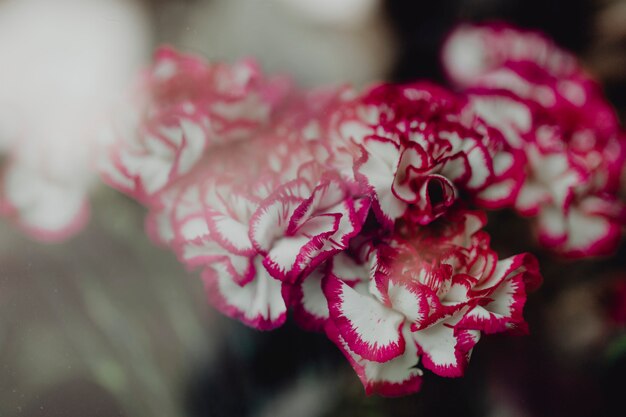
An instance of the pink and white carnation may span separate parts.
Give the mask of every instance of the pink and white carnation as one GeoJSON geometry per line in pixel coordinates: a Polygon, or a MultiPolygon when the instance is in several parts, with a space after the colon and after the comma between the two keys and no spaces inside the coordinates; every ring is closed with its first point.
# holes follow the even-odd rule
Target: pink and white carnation
{"type": "Polygon", "coordinates": [[[270,330],[283,324],[286,318],[287,309],[282,293],[282,283],[269,275],[262,263],[262,257],[257,254],[248,236],[248,227],[252,213],[258,207],[259,199],[237,181],[207,176],[202,182],[197,177],[192,181],[187,180],[179,182],[159,195],[160,203],[152,207],[148,220],[148,229],[158,242],[168,245],[177,255],[181,262],[191,270],[201,269],[209,301],[223,313],[248,325],[263,330],[270,330]]]}
{"type": "Polygon", "coordinates": [[[327,108],[325,94],[313,94],[298,101],[271,128],[261,129],[250,140],[242,140],[214,148],[192,171],[169,185],[151,201],[151,211],[148,217],[148,230],[157,242],[170,246],[189,269],[201,269],[210,299],[216,307],[226,314],[254,327],[265,330],[279,326],[285,321],[290,287],[334,254],[347,248],[350,238],[359,232],[369,208],[368,200],[352,195],[352,191],[332,168],[324,164],[329,155],[321,142],[323,136],[314,126],[316,112],[327,108]]]}
{"type": "MultiPolygon", "coordinates": [[[[567,67],[567,71],[555,71],[548,62],[536,56],[513,56],[500,60],[499,65],[484,69],[483,73],[474,75],[471,85],[466,85],[465,94],[468,99],[468,110],[477,114],[488,124],[501,132],[509,147],[517,151],[523,161],[525,179],[512,205],[522,215],[536,217],[537,234],[541,243],[561,254],[570,257],[581,257],[607,254],[614,250],[620,238],[624,209],[617,196],[626,154],[626,143],[613,110],[601,93],[600,87],[579,68],[567,67]]],[[[518,37],[517,43],[534,42],[534,35],[508,28],[507,33],[518,37]]],[[[464,85],[464,80],[455,80],[464,85]]]]}
{"type": "Polygon", "coordinates": [[[340,348],[356,370],[368,392],[394,396],[408,394],[420,390],[422,372],[417,366],[421,360],[422,366],[440,376],[457,377],[463,374],[473,348],[482,334],[505,332],[526,332],[526,324],[522,316],[527,290],[534,288],[540,281],[536,260],[530,254],[518,255],[502,260],[489,248],[489,235],[479,230],[485,225],[485,215],[479,212],[454,209],[426,227],[400,224],[390,236],[375,239],[364,245],[351,263],[360,266],[356,268],[347,268],[330,266],[322,280],[323,291],[328,303],[327,334],[340,348]]]}
{"type": "Polygon", "coordinates": [[[200,269],[209,299],[213,305],[225,314],[253,327],[263,330],[270,330],[283,324],[286,318],[287,306],[282,293],[282,283],[269,275],[249,236],[249,226],[253,215],[262,201],[270,195],[276,183],[263,178],[251,179],[259,168],[253,163],[246,163],[246,159],[253,161],[253,156],[243,150],[243,144],[234,144],[234,149],[217,149],[210,156],[207,166],[201,166],[160,193],[151,208],[147,223],[148,232],[157,242],[168,246],[176,253],[180,261],[191,270],[200,269]]]}
{"type": "Polygon", "coordinates": [[[464,101],[442,88],[426,83],[418,83],[404,86],[384,85],[374,88],[364,95],[357,111],[352,109],[338,125],[338,142],[352,145],[354,176],[371,199],[374,212],[379,222],[387,228],[392,228],[396,219],[403,217],[412,222],[427,224],[442,215],[462,193],[485,201],[485,205],[502,206],[513,198],[520,184],[518,159],[503,152],[506,145],[499,132],[486,126],[481,120],[463,109],[464,101]]]}
{"type": "Polygon", "coordinates": [[[441,57],[444,68],[449,78],[457,85],[461,87],[467,87],[472,86],[477,78],[499,67],[508,62],[533,62],[557,77],[568,76],[580,70],[580,66],[574,56],[561,48],[541,32],[521,29],[502,22],[494,22],[482,24],[465,23],[460,25],[449,34],[442,48],[441,57]]]}
{"type": "Polygon", "coordinates": [[[262,203],[251,219],[250,236],[257,251],[264,256],[263,263],[272,276],[283,281],[294,282],[303,274],[307,274],[315,267],[334,254],[346,249],[351,238],[358,233],[365,219],[360,212],[361,206],[348,192],[346,188],[338,178],[331,175],[313,184],[301,179],[286,183],[262,203]]]}
{"type": "Polygon", "coordinates": [[[11,160],[3,170],[1,177],[0,214],[12,220],[30,237],[43,242],[57,242],[69,238],[82,230],[89,218],[90,207],[88,197],[89,190],[93,182],[93,174],[86,149],[80,149],[76,152],[72,149],[67,149],[67,154],[63,155],[58,152],[64,145],[58,142],[54,144],[56,151],[51,153],[42,153],[46,146],[35,141],[26,141],[12,156],[11,160]],[[74,158],[75,154],[80,154],[80,158],[74,158]],[[25,148],[31,148],[25,152],[25,148]],[[67,163],[74,160],[72,164],[67,163]]]}
{"type": "Polygon", "coordinates": [[[170,184],[190,172],[203,157],[217,146],[249,138],[260,129],[269,125],[274,114],[289,92],[289,81],[281,77],[265,79],[253,61],[245,61],[232,65],[208,63],[197,57],[181,54],[169,48],[162,48],[157,51],[153,67],[143,75],[141,82],[137,89],[134,106],[124,109],[106,140],[107,156],[101,160],[101,171],[106,182],[142,201],[147,201],[170,184]]]}

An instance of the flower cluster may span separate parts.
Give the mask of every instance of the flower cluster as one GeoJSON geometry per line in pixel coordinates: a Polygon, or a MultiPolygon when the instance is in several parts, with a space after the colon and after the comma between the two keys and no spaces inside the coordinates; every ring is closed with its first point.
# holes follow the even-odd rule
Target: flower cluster
{"type": "Polygon", "coordinates": [[[511,206],[522,215],[534,217],[539,241],[545,246],[565,256],[576,257],[603,255],[613,251],[619,240],[624,219],[624,208],[617,196],[626,154],[626,142],[614,111],[604,98],[599,87],[572,56],[538,33],[522,31],[505,25],[464,25],[451,34],[443,50],[444,65],[452,81],[461,88],[468,108],[501,133],[510,148],[516,151],[523,168],[519,190],[511,206]]]}
{"type": "Polygon", "coordinates": [[[200,269],[208,297],[221,312],[257,329],[268,330],[283,325],[289,312],[304,329],[323,331],[345,353],[369,393],[400,396],[420,390],[422,367],[445,377],[462,376],[472,349],[482,334],[526,331],[522,311],[527,292],[541,281],[535,258],[526,254],[499,260],[482,228],[487,221],[484,213],[465,208],[472,203],[494,208],[513,204],[523,180],[521,158],[497,127],[488,124],[469,106],[469,99],[431,84],[380,85],[359,93],[347,86],[299,91],[283,78],[267,78],[250,62],[232,65],[214,64],[164,48],[157,53],[155,65],[143,75],[137,100],[114,127],[101,168],[104,180],[148,206],[147,231],[155,241],[170,248],[190,270],[200,269]]]}

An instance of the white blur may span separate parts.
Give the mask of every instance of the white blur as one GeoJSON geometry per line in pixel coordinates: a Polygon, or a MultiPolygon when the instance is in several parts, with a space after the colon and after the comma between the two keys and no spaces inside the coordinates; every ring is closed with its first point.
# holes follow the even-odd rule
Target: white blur
{"type": "Polygon", "coordinates": [[[95,127],[144,62],[149,52],[149,26],[145,12],[138,3],[130,0],[0,0],[0,152],[5,153],[2,180],[4,209],[22,226],[36,237],[46,240],[55,240],[71,233],[86,217],[86,191],[95,174],[91,170],[96,138],[95,127]]]}

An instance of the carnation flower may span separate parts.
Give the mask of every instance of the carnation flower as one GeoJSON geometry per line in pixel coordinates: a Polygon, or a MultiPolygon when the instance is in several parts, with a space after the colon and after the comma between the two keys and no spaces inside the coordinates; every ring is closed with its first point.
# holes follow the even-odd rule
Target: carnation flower
{"type": "Polygon", "coordinates": [[[365,117],[359,121],[352,111],[344,122],[340,138],[358,148],[353,163],[355,177],[370,196],[377,219],[387,228],[391,228],[395,220],[403,216],[413,222],[427,224],[442,215],[458,197],[459,192],[465,192],[495,206],[502,205],[512,198],[519,185],[519,176],[515,158],[502,157],[500,151],[506,145],[498,132],[489,128],[470,113],[463,112],[463,101],[444,89],[425,83],[403,86],[383,85],[373,89],[363,97],[359,114],[365,117]]]}
{"type": "Polygon", "coordinates": [[[259,204],[259,198],[250,192],[250,188],[244,186],[233,178],[217,177],[206,174],[178,184],[160,195],[161,204],[153,207],[148,228],[153,230],[159,241],[169,245],[183,263],[191,270],[201,269],[208,296],[214,306],[227,315],[259,329],[268,330],[282,325],[286,318],[286,306],[281,289],[281,282],[270,276],[262,264],[263,258],[257,254],[248,235],[250,219],[259,204]]]}
{"type": "Polygon", "coordinates": [[[521,315],[527,289],[535,287],[540,280],[535,259],[527,254],[500,260],[489,246],[489,237],[480,230],[486,222],[482,213],[454,210],[428,226],[414,230],[408,226],[399,226],[391,236],[373,241],[357,261],[362,264],[360,280],[355,281],[353,276],[343,277],[332,269],[323,280],[323,290],[328,301],[329,317],[327,324],[328,335],[343,351],[359,375],[368,392],[377,392],[387,395],[402,395],[419,390],[421,371],[416,368],[420,360],[424,367],[441,376],[455,377],[463,374],[472,349],[481,335],[507,331],[525,332],[526,325],[521,315]]]}
{"type": "Polygon", "coordinates": [[[465,87],[473,85],[476,79],[507,62],[514,62],[527,61],[536,63],[556,76],[567,76],[580,70],[576,58],[556,45],[552,40],[539,32],[520,29],[504,23],[490,23],[488,24],[464,24],[460,25],[452,31],[445,41],[441,55],[444,68],[451,80],[461,87],[465,87]]]}
{"type": "Polygon", "coordinates": [[[89,180],[67,177],[63,171],[50,172],[18,160],[6,167],[2,177],[3,184],[2,197],[0,204],[0,213],[12,219],[29,235],[41,241],[47,241],[51,242],[63,240],[75,234],[83,228],[89,218],[89,205],[87,197],[89,180]]]}
{"type": "MultiPolygon", "coordinates": [[[[485,50],[489,50],[485,33],[498,33],[504,29],[508,41],[516,45],[507,55],[504,50],[497,58],[485,58],[486,64],[474,74],[471,83],[465,79],[455,81],[466,86],[467,108],[479,116],[492,127],[500,131],[524,166],[524,180],[512,205],[523,215],[536,217],[537,234],[541,243],[565,256],[578,257],[608,254],[615,248],[619,239],[624,210],[616,196],[625,159],[626,143],[613,110],[601,94],[599,86],[584,73],[566,53],[555,49],[554,45],[544,40],[544,54],[516,53],[529,50],[541,39],[540,35],[500,27],[492,27],[460,28],[463,33],[476,33],[476,39],[483,39],[485,50]],[[549,50],[554,50],[554,59],[545,56],[549,50]]],[[[450,45],[443,54],[451,59],[455,56],[450,45]]],[[[451,35],[457,44],[463,41],[459,35],[451,35]]]]}
{"type": "Polygon", "coordinates": [[[230,66],[222,64],[209,64],[199,58],[180,54],[169,48],[162,48],[156,53],[154,66],[145,74],[137,93],[137,103],[129,109],[124,109],[124,114],[108,139],[108,155],[102,159],[101,168],[105,180],[111,185],[143,201],[147,201],[174,181],[190,172],[202,157],[217,146],[248,138],[252,133],[269,124],[274,111],[287,95],[289,82],[283,78],[265,79],[252,61],[246,61],[230,66]]]}
{"type": "Polygon", "coordinates": [[[286,184],[280,188],[269,198],[264,201],[254,215],[251,221],[250,236],[257,251],[265,256],[263,263],[275,278],[292,282],[299,276],[306,273],[333,254],[347,248],[349,239],[359,231],[364,219],[358,213],[356,204],[338,179],[330,177],[323,179],[313,186],[300,179],[286,184]]]}

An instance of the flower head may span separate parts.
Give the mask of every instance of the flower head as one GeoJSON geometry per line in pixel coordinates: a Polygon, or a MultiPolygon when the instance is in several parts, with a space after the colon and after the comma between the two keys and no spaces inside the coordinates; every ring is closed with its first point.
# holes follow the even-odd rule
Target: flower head
{"type": "MultiPolygon", "coordinates": [[[[620,236],[620,225],[624,218],[624,210],[616,195],[626,156],[626,143],[615,113],[602,94],[599,87],[582,69],[572,57],[538,34],[500,26],[461,27],[458,34],[451,35],[452,43],[464,43],[462,34],[467,34],[483,51],[483,62],[470,80],[466,78],[456,79],[456,70],[449,68],[454,80],[465,87],[468,111],[475,113],[505,138],[507,146],[522,163],[522,179],[519,190],[510,205],[523,215],[535,217],[538,238],[541,243],[565,256],[580,257],[608,254],[615,248],[620,236]],[[508,48],[490,47],[492,43],[510,44],[508,48]]],[[[444,51],[448,65],[453,66],[456,47],[450,43],[444,51]]]]}
{"type": "Polygon", "coordinates": [[[488,236],[480,230],[485,222],[484,214],[455,209],[416,233],[401,226],[390,236],[371,242],[360,261],[364,266],[359,281],[330,272],[323,281],[323,290],[328,301],[329,315],[327,330],[332,340],[339,345],[357,371],[368,391],[394,395],[408,393],[418,389],[420,371],[415,367],[420,360],[424,367],[439,375],[451,377],[462,375],[472,349],[482,334],[510,331],[525,331],[526,327],[522,314],[527,289],[535,287],[540,280],[535,259],[527,254],[500,260],[489,246],[488,236]]]}
{"type": "Polygon", "coordinates": [[[348,138],[358,150],[354,163],[354,174],[366,193],[371,196],[373,208],[379,221],[390,229],[397,218],[403,217],[412,222],[427,224],[444,214],[462,192],[488,200],[487,192],[507,181],[511,182],[510,186],[492,199],[497,206],[497,199],[504,200],[511,199],[519,182],[513,177],[517,172],[514,158],[501,158],[499,151],[506,145],[498,132],[490,128],[471,113],[464,111],[464,101],[447,90],[428,83],[418,83],[403,86],[383,85],[373,89],[364,96],[362,106],[369,110],[360,112],[369,116],[369,120],[362,120],[361,129],[350,129],[348,138]]]}

